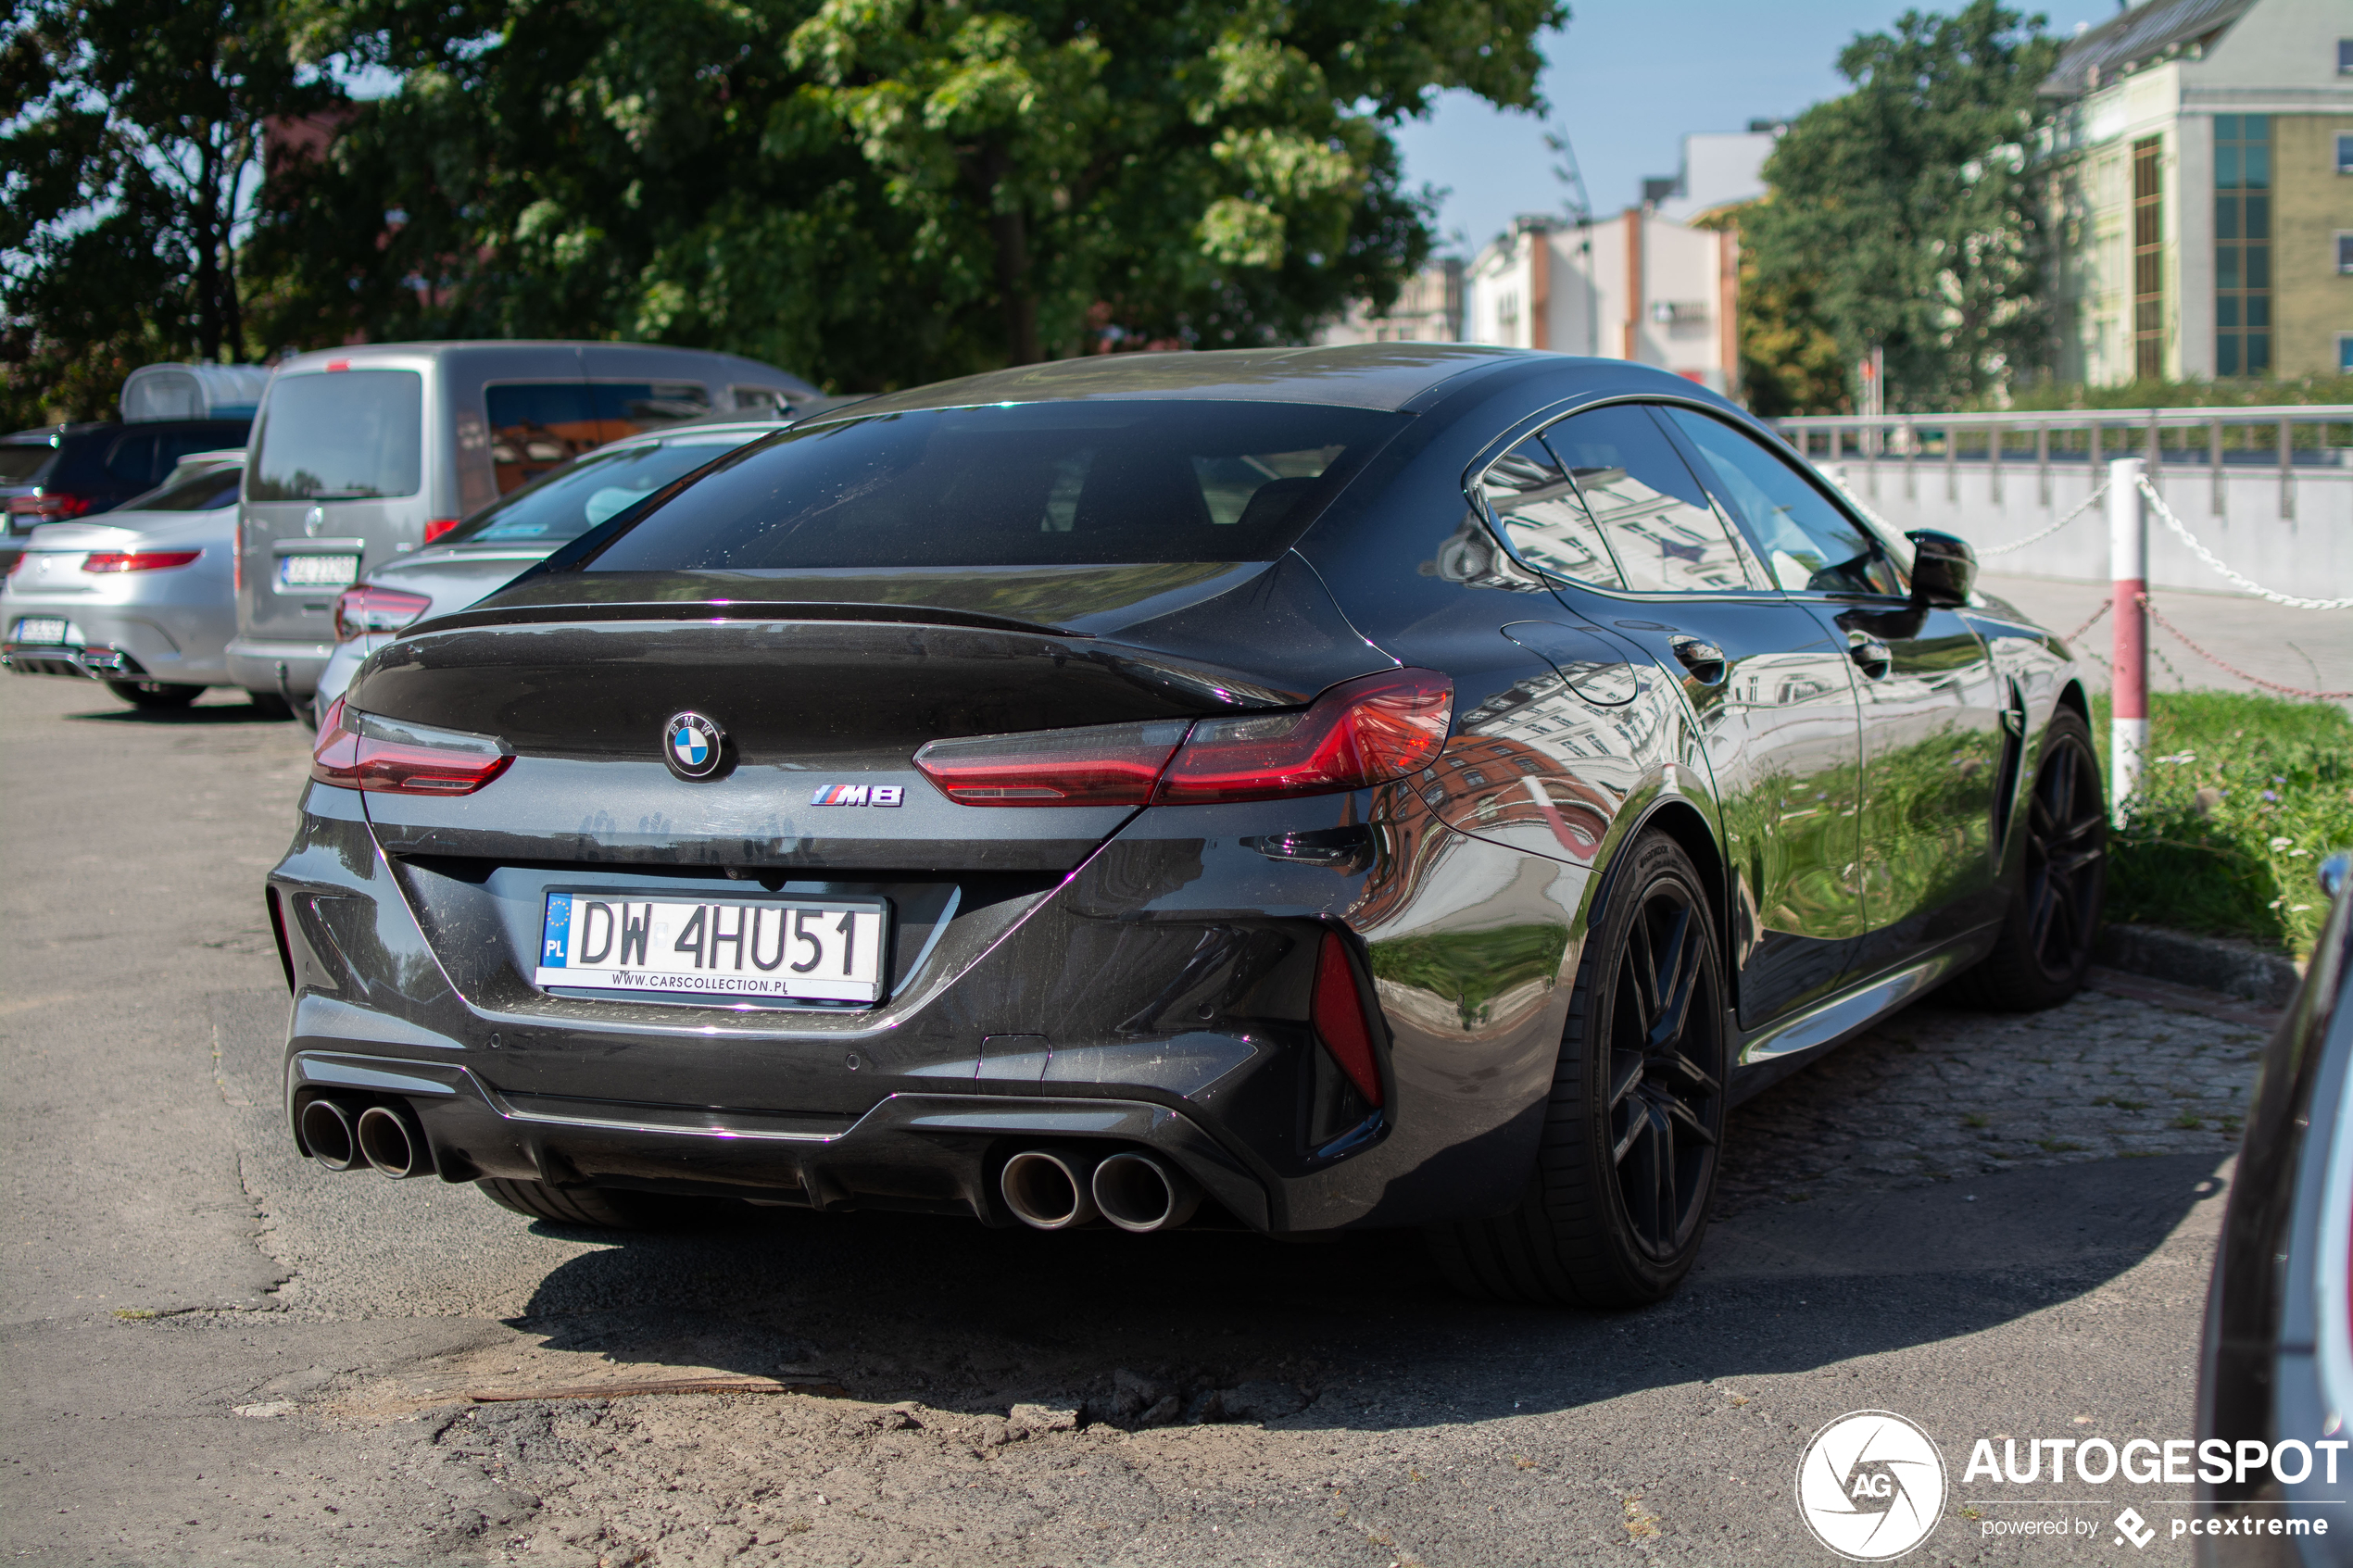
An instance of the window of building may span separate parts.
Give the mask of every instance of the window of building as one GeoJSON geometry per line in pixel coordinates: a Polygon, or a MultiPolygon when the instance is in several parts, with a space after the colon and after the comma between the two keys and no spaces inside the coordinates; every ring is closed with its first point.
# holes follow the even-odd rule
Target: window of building
{"type": "Polygon", "coordinates": [[[2133,216],[2135,373],[2140,380],[2161,380],[2165,370],[2165,317],[2162,293],[2163,263],[2160,138],[2151,137],[2134,142],[2133,152],[2133,216]]]}
{"type": "Polygon", "coordinates": [[[2353,274],[2353,232],[2339,232],[2335,237],[2336,257],[2336,269],[2340,274],[2353,274]]]}
{"type": "Polygon", "coordinates": [[[2339,75],[2353,75],[2353,39],[2344,39],[2337,42],[2337,70],[2339,75]]]}
{"type": "Polygon", "coordinates": [[[2223,376],[2266,377],[2271,369],[2271,117],[2264,115],[2219,115],[2215,117],[2215,202],[2216,374],[2223,376]]]}
{"type": "Polygon", "coordinates": [[[2336,342],[2338,369],[2341,373],[2353,373],[2353,333],[2338,335],[2336,342]]]}
{"type": "Polygon", "coordinates": [[[2353,174],[2353,133],[2338,133],[2334,140],[2336,171],[2340,174],[2353,174]]]}

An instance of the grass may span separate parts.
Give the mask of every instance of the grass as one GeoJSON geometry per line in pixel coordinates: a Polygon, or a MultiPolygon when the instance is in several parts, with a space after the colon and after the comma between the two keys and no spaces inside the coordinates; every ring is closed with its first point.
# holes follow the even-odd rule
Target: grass
{"type": "MultiPolygon", "coordinates": [[[[2337,706],[2234,693],[2152,693],[2147,759],[2139,796],[2112,838],[2106,915],[2108,920],[2243,938],[2301,956],[2309,952],[2328,907],[2314,880],[2320,859],[2332,849],[2353,847],[2353,721],[2337,706]]],[[[2103,695],[2095,700],[2094,730],[2105,778],[2108,763],[2109,704],[2103,695]]]]}

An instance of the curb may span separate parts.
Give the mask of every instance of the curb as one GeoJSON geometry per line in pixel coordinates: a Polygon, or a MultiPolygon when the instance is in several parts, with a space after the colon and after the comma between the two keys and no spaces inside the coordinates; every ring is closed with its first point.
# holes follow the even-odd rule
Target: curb
{"type": "Polygon", "coordinates": [[[2240,997],[2266,1010],[2284,1009],[2302,979],[2300,967],[2284,955],[2239,940],[2191,935],[2159,928],[2129,924],[2104,925],[2095,942],[2095,958],[2097,963],[2124,972],[2240,997]]]}

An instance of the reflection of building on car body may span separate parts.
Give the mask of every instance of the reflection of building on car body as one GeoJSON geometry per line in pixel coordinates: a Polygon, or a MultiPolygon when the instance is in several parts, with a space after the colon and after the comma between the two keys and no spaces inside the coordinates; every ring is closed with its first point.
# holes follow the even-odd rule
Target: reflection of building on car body
{"type": "Polygon", "coordinates": [[[1997,1007],[2048,1006],[2081,985],[2101,893],[2106,820],[2081,683],[2061,643],[1977,591],[1968,546],[1940,535],[1883,536],[1745,414],[1680,379],[1639,367],[1457,345],[1096,358],[1013,370],[812,414],[609,516],[478,602],[409,624],[368,658],[327,713],[299,831],[267,893],[292,990],[286,1105],[299,1148],[326,1165],[472,1181],[518,1211],[568,1223],[664,1224],[712,1198],[926,1210],[1056,1230],[1092,1220],[1149,1231],[1203,1216],[1277,1235],[1419,1228],[1459,1285],[1497,1297],[1604,1305],[1665,1295],[1697,1257],[1730,1105],[1947,980],[1997,1007]],[[576,910],[669,908],[623,969],[576,910]],[[785,910],[813,941],[780,956],[785,910]]]}
{"type": "Polygon", "coordinates": [[[371,345],[294,356],[279,368],[255,425],[237,546],[237,635],[230,649],[230,671],[241,685],[308,704],[334,646],[335,596],[365,575],[443,536],[490,503],[589,447],[620,436],[711,411],[769,414],[817,398],[816,389],[777,369],[727,354],[625,344],[512,343],[371,345]]]}

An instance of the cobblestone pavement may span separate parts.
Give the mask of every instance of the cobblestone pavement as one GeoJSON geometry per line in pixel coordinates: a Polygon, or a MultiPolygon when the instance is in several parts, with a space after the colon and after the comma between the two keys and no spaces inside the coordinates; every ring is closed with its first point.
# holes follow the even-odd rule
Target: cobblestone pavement
{"type": "Polygon", "coordinates": [[[1802,1201],[1841,1189],[1918,1185],[2032,1165],[2180,1154],[2226,1155],[2236,1146],[2264,1035],[2251,1025],[2087,990],[2059,1008],[2037,1015],[1990,1014],[1940,1005],[1934,997],[1894,1017],[1732,1112],[1718,1215],[1726,1217],[1773,1200],[1802,1201]]]}

